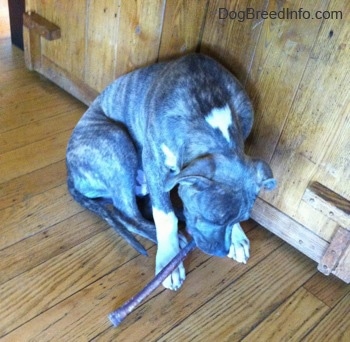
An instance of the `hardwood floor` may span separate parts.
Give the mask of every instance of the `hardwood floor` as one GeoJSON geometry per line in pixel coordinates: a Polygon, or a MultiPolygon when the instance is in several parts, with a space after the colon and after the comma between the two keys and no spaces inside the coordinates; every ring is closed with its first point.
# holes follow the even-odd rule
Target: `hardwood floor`
{"type": "Polygon", "coordinates": [[[150,254],[150,259],[139,255],[97,217],[84,210],[71,199],[65,186],[65,148],[72,129],[87,107],[36,74],[25,70],[23,52],[11,46],[9,37],[1,37],[0,42],[0,215],[1,219],[0,256],[0,341],[252,341],[350,341],[350,287],[333,277],[328,278],[318,273],[313,262],[252,221],[243,225],[251,241],[252,256],[247,265],[241,265],[227,259],[210,257],[198,251],[193,252],[186,261],[188,273],[186,282],[180,291],[173,292],[160,288],[126,319],[119,328],[112,328],[107,315],[140,290],[153,277],[155,246],[143,240],[150,254]]]}

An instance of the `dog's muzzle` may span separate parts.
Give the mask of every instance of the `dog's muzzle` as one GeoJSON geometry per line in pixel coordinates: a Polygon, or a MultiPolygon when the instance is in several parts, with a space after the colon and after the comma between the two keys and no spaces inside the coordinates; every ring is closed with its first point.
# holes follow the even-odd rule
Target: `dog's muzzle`
{"type": "Polygon", "coordinates": [[[190,235],[192,236],[196,243],[197,247],[205,253],[211,255],[220,257],[224,257],[228,255],[230,247],[231,241],[231,235],[232,229],[223,227],[218,230],[214,228],[212,231],[203,232],[197,229],[187,229],[190,235]]]}

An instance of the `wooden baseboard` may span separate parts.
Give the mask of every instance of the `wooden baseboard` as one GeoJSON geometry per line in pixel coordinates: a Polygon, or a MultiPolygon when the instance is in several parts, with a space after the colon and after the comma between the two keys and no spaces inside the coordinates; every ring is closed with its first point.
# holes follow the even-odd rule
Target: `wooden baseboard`
{"type": "Polygon", "coordinates": [[[41,60],[41,64],[39,70],[36,70],[51,81],[58,85],[63,89],[81,101],[88,106],[92,103],[92,102],[99,94],[98,92],[76,77],[75,77],[60,67],[44,56],[42,56],[41,60]]]}
{"type": "MultiPolygon", "coordinates": [[[[330,243],[324,240],[306,227],[294,220],[271,205],[262,199],[258,198],[256,201],[251,214],[251,218],[271,232],[285,241],[316,262],[317,264],[322,265],[324,260],[324,256],[329,252],[330,243]]],[[[350,264],[347,262],[349,253],[345,252],[337,265],[335,263],[333,269],[328,274],[332,273],[347,283],[350,283],[350,264]]]]}
{"type": "Polygon", "coordinates": [[[251,215],[252,218],[261,225],[273,233],[281,238],[316,262],[319,263],[328,247],[329,243],[302,225],[263,200],[258,198],[253,208],[251,215]]]}

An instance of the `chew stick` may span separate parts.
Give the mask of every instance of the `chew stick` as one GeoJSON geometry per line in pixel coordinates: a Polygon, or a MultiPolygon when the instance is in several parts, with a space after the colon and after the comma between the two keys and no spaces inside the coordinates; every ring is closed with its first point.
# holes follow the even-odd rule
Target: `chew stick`
{"type": "Polygon", "coordinates": [[[116,310],[108,315],[110,322],[116,327],[124,320],[126,316],[130,313],[150,294],[162,283],[179,264],[180,262],[184,260],[191,250],[192,251],[196,246],[194,240],[193,240],[187,244],[150,282],[137,294],[126,302],[120,307],[116,310]]]}

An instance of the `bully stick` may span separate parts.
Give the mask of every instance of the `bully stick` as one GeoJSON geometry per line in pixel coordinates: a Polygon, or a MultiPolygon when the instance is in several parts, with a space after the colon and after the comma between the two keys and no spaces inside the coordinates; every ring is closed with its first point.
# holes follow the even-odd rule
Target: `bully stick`
{"type": "Polygon", "coordinates": [[[187,244],[155,277],[137,294],[126,302],[120,307],[108,316],[111,322],[115,327],[119,325],[129,313],[130,313],[149,295],[162,283],[179,264],[179,263],[185,259],[189,252],[193,250],[196,246],[194,240],[193,240],[187,244]]]}

